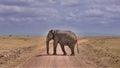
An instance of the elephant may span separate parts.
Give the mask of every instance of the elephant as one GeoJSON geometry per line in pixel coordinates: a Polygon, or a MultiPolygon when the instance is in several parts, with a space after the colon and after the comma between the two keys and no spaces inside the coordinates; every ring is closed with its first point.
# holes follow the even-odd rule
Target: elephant
{"type": "MultiPolygon", "coordinates": [[[[46,43],[47,53],[49,56],[49,44],[50,40],[51,40],[55,41],[53,43],[53,55],[57,55],[56,50],[57,44],[59,43],[63,52],[63,55],[67,55],[66,50],[65,52],[64,46],[68,46],[70,48],[71,52],[70,56],[71,54],[71,56],[75,55],[74,49],[75,47],[76,42],[77,44],[77,37],[73,32],[68,30],[69,31],[65,30],[50,30],[48,33],[46,40],[46,43]]],[[[78,50],[78,44],[77,46],[77,52],[78,50]]]]}

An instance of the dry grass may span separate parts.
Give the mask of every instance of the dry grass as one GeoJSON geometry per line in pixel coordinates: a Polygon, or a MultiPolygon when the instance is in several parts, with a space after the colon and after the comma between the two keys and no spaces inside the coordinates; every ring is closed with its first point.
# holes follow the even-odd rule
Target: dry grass
{"type": "Polygon", "coordinates": [[[35,52],[39,51],[43,48],[45,48],[45,37],[41,37],[35,36],[34,37],[28,36],[14,36],[10,37],[6,36],[0,36],[0,67],[7,68],[5,67],[10,68],[12,68],[23,62],[28,58],[34,54],[35,52]]]}
{"type": "MultiPolygon", "coordinates": [[[[0,67],[5,68],[3,67],[8,68],[12,68],[20,64],[25,61],[33,55],[46,47],[45,44],[45,37],[40,37],[34,36],[36,37],[26,36],[14,36],[10,37],[6,36],[0,36],[0,67]]],[[[82,53],[92,61],[94,61],[98,67],[107,68],[119,68],[120,66],[120,37],[107,37],[103,36],[101,37],[97,36],[99,37],[80,37],[79,40],[83,39],[87,39],[88,41],[88,43],[86,43],[80,44],[80,52],[82,53]]],[[[51,43],[52,45],[52,42],[51,43]]]]}
{"type": "Polygon", "coordinates": [[[9,49],[10,50],[22,47],[26,47],[36,45],[40,45],[40,41],[41,42],[45,40],[41,40],[44,38],[36,37],[32,37],[18,36],[8,37],[4,36],[6,37],[0,37],[0,49],[9,49]]]}
{"type": "Polygon", "coordinates": [[[120,37],[108,37],[106,36],[102,37],[104,36],[100,37],[99,36],[97,37],[86,37],[84,38],[89,40],[89,43],[86,44],[82,46],[83,50],[84,53],[85,51],[85,55],[88,55],[88,58],[95,62],[98,66],[101,66],[105,68],[119,68],[120,66],[120,37]]]}

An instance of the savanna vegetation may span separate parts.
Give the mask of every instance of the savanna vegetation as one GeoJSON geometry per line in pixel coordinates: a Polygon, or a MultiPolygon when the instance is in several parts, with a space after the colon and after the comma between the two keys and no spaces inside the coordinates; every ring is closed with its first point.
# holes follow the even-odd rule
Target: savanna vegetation
{"type": "Polygon", "coordinates": [[[87,55],[88,58],[96,63],[96,65],[100,66],[101,67],[102,66],[104,68],[119,68],[120,66],[120,37],[116,37],[104,36],[94,36],[92,37],[82,37],[85,39],[89,40],[89,42],[84,44],[84,45],[81,46],[83,51],[85,55],[87,55]]]}
{"type": "MultiPolygon", "coordinates": [[[[32,36],[0,36],[0,67],[5,68],[13,68],[17,66],[18,65],[19,65],[24,62],[28,59],[35,55],[36,53],[40,53],[43,49],[44,51],[46,47],[45,45],[46,41],[46,37],[32,36]]],[[[77,56],[81,57],[81,54],[85,56],[88,60],[93,61],[98,67],[107,68],[119,68],[120,66],[120,37],[101,36],[95,36],[91,37],[87,36],[89,37],[79,37],[78,40],[84,40],[77,43],[80,43],[79,45],[79,48],[80,52],[77,56]],[[82,42],[83,42],[82,45],[81,42],[82,42]]],[[[52,45],[52,42],[51,43],[52,45]]]]}
{"type": "Polygon", "coordinates": [[[41,49],[45,48],[45,37],[40,37],[36,36],[32,37],[34,36],[30,37],[32,36],[0,36],[0,67],[5,68],[3,67],[8,68],[12,68],[20,64],[25,61],[38,51],[43,50],[41,49]]]}

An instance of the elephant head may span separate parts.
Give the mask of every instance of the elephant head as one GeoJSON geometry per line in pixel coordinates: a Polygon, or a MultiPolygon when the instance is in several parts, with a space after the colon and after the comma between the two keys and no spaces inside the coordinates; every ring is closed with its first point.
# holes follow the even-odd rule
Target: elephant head
{"type": "Polygon", "coordinates": [[[49,54],[49,44],[50,40],[54,39],[55,31],[56,30],[50,30],[48,33],[47,37],[46,42],[47,54],[49,54]]]}

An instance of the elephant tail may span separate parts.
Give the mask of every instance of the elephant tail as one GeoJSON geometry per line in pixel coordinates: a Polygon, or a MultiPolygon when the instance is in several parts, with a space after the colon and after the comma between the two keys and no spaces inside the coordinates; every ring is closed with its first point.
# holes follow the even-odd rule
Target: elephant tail
{"type": "Polygon", "coordinates": [[[79,53],[78,41],[77,42],[77,53],[79,53]]]}

